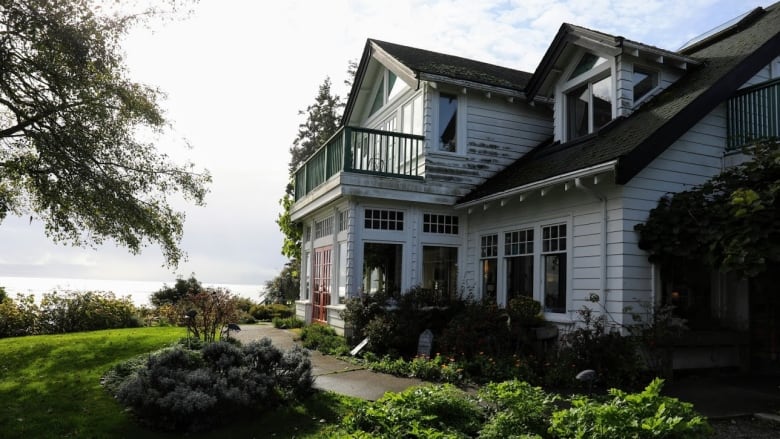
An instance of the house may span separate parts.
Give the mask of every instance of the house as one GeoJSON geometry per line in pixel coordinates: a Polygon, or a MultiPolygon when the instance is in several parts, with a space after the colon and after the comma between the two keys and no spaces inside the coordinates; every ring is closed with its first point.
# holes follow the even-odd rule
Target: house
{"type": "MultiPolygon", "coordinates": [[[[368,39],[338,132],[296,171],[292,219],[304,226],[299,317],[328,324],[343,332],[344,324],[339,315],[347,298],[380,290],[403,292],[418,286],[443,295],[469,294],[504,304],[517,295],[530,296],[542,303],[545,319],[565,329],[577,324],[577,311],[586,305],[608,313],[615,324],[630,324],[637,309],[671,300],[672,289],[680,309],[701,311],[731,333],[742,334],[750,329],[750,305],[745,282],[707,272],[705,286],[679,295],[675,279],[665,279],[637,246],[636,224],[644,222],[661,196],[700,184],[741,159],[734,149],[749,138],[778,135],[780,96],[780,3],[748,12],[674,52],[570,24],[563,24],[533,74],[449,55],[368,39]]],[[[677,359],[678,368],[738,363],[742,338],[720,334],[709,338],[706,355],[677,359]]],[[[761,342],[769,355],[780,355],[777,344],[761,342]]]]}

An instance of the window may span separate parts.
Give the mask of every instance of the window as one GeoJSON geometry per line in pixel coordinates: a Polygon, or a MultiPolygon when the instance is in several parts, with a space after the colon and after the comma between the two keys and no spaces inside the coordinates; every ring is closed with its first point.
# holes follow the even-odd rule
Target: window
{"type": "Polygon", "coordinates": [[[317,222],[316,220],[314,230],[315,228],[315,239],[317,239],[331,235],[332,235],[333,231],[333,217],[329,217],[317,222]]]}
{"type": "Polygon", "coordinates": [[[457,265],[458,249],[455,247],[431,246],[423,246],[423,266],[422,287],[433,291],[436,298],[442,299],[454,297],[456,293],[457,281],[457,265]]]}
{"type": "Polygon", "coordinates": [[[457,96],[440,92],[439,101],[439,123],[438,127],[439,133],[439,151],[453,152],[457,151],[457,111],[458,103],[457,96]]]}
{"type": "Polygon", "coordinates": [[[657,87],[658,83],[658,72],[634,64],[634,71],[632,80],[633,82],[633,101],[635,104],[657,87]]]}
{"type": "Polygon", "coordinates": [[[332,248],[330,246],[315,249],[313,267],[313,288],[312,292],[313,308],[312,320],[327,321],[327,307],[330,303],[331,274],[332,266],[332,248]]]}
{"type": "Polygon", "coordinates": [[[311,230],[312,230],[310,226],[306,226],[304,227],[303,236],[303,242],[309,242],[311,239],[311,230]]]}
{"type": "Polygon", "coordinates": [[[497,301],[497,280],[498,234],[481,236],[481,255],[480,263],[482,271],[481,291],[483,299],[489,299],[493,301],[497,301]]]}
{"type": "Polygon", "coordinates": [[[394,73],[384,69],[380,77],[378,86],[375,92],[370,111],[369,116],[374,114],[377,112],[384,106],[407,89],[409,88],[404,81],[399,79],[394,73]]]}
{"type": "Polygon", "coordinates": [[[374,243],[364,243],[364,250],[363,275],[363,292],[371,294],[381,291],[394,294],[400,292],[401,284],[402,252],[402,244],[374,243]]]}
{"type": "Polygon", "coordinates": [[[585,53],[568,77],[568,81],[563,86],[565,91],[562,98],[564,119],[564,134],[565,140],[572,140],[595,131],[612,119],[612,105],[614,94],[610,65],[605,58],[589,53],[585,53]]]}
{"type": "Polygon", "coordinates": [[[423,214],[423,233],[446,234],[457,235],[459,232],[458,224],[459,220],[459,216],[432,214],[423,214]]]}
{"type": "Polygon", "coordinates": [[[345,211],[339,211],[338,215],[339,217],[339,231],[343,231],[347,230],[348,224],[348,212],[344,210],[345,211]]]}
{"type": "Polygon", "coordinates": [[[342,300],[346,298],[347,276],[347,242],[340,242],[338,246],[339,258],[339,266],[338,271],[339,275],[338,280],[338,295],[340,299],[340,303],[344,303],[342,300]]]}
{"type": "Polygon", "coordinates": [[[403,212],[399,211],[372,209],[365,209],[365,220],[364,225],[366,229],[387,230],[393,230],[402,231],[404,223],[404,216],[403,212]]]}
{"type": "Polygon", "coordinates": [[[512,299],[521,296],[533,297],[534,235],[533,229],[527,229],[523,230],[505,233],[505,254],[507,303],[512,299]]]}
{"type": "Polygon", "coordinates": [[[402,108],[402,123],[401,132],[408,134],[422,135],[423,131],[422,124],[423,119],[422,100],[422,95],[416,97],[411,101],[405,104],[402,108]]]}
{"type": "Polygon", "coordinates": [[[542,226],[542,264],[544,307],[546,312],[561,313],[566,312],[567,286],[566,280],[567,272],[567,237],[565,224],[542,226]]]}

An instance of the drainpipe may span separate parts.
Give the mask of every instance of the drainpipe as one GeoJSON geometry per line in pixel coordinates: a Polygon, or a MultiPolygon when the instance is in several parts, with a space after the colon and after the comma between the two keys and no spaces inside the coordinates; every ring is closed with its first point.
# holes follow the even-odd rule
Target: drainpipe
{"type": "Polygon", "coordinates": [[[607,200],[606,196],[599,194],[591,188],[584,185],[580,178],[575,178],[575,187],[582,190],[601,202],[602,212],[602,226],[600,248],[601,246],[601,264],[600,283],[601,287],[600,292],[600,299],[602,302],[605,310],[607,310],[608,301],[607,288],[607,272],[608,268],[607,247],[607,222],[608,218],[607,211],[607,200]]]}

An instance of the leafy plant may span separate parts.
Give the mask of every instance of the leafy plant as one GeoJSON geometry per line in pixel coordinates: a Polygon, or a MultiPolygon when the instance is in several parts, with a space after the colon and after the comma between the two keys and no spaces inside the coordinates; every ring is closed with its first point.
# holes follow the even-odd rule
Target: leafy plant
{"type": "Polygon", "coordinates": [[[287,329],[302,328],[306,325],[304,321],[296,317],[286,317],[288,318],[275,317],[272,321],[273,327],[281,329],[287,329]]]}
{"type": "Polygon", "coordinates": [[[490,383],[479,389],[479,396],[487,405],[490,417],[480,432],[480,439],[498,439],[522,437],[541,437],[546,436],[550,417],[556,408],[557,396],[545,393],[541,388],[532,386],[528,383],[516,380],[497,383],[490,383]]]}
{"type": "Polygon", "coordinates": [[[332,327],[318,324],[312,324],[303,327],[300,338],[303,346],[308,349],[317,350],[325,354],[332,355],[344,355],[350,351],[344,338],[338,335],[332,327]]]}
{"type": "Polygon", "coordinates": [[[369,433],[371,437],[388,438],[411,437],[432,437],[451,438],[474,437],[479,430],[484,418],[484,411],[471,396],[451,385],[430,385],[414,387],[399,393],[388,393],[375,402],[367,402],[357,407],[353,413],[345,418],[342,423],[350,433],[369,433]]]}
{"type": "Polygon", "coordinates": [[[562,439],[575,438],[606,439],[621,438],[667,438],[696,439],[709,437],[712,431],[706,420],[694,411],[692,405],[660,394],[663,384],[663,379],[654,379],[641,393],[631,394],[613,388],[609,392],[611,399],[601,402],[583,396],[572,398],[570,408],[553,413],[549,432],[562,439]]]}

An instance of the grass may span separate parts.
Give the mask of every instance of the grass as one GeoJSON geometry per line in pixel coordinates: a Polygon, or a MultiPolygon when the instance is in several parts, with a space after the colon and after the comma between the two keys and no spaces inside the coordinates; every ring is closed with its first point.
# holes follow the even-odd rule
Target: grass
{"type": "MultiPolygon", "coordinates": [[[[102,375],[114,364],[143,353],[150,352],[172,343],[185,335],[183,328],[151,327],[0,339],[0,435],[4,438],[47,438],[76,437],[83,438],[127,437],[171,438],[180,436],[150,431],[136,424],[101,386],[99,382],[102,375]]],[[[251,437],[278,437],[317,438],[331,424],[336,423],[340,417],[353,403],[352,399],[329,393],[318,393],[302,404],[284,408],[239,422],[211,432],[187,436],[194,438],[251,437]]]]}

